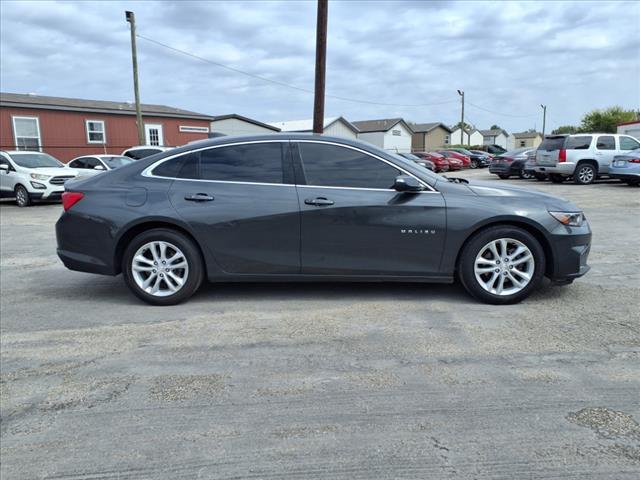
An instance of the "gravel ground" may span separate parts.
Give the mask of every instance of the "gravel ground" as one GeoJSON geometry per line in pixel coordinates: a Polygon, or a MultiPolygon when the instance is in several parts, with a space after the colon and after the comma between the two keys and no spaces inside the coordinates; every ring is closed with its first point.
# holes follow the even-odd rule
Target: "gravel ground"
{"type": "MultiPolygon", "coordinates": [[[[143,305],[127,292],[121,279],[67,271],[56,258],[53,226],[61,210],[60,205],[44,205],[22,210],[7,202],[0,204],[1,475],[4,480],[23,478],[111,479],[243,478],[343,479],[483,478],[638,479],[640,474],[640,249],[640,190],[610,181],[587,187],[507,180],[571,199],[584,209],[594,231],[590,274],[568,287],[544,287],[521,305],[497,307],[474,303],[459,286],[412,284],[248,284],[205,286],[192,300],[181,306],[161,308],[143,305]]],[[[460,176],[493,179],[486,170],[462,172],[460,176]]]]}

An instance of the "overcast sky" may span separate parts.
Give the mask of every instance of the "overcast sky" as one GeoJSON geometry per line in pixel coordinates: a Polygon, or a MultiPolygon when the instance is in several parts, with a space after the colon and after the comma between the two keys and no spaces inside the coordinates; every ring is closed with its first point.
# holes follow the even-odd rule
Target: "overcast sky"
{"type": "MultiPolygon", "coordinates": [[[[494,2],[330,1],[328,28],[327,94],[363,101],[394,105],[379,105],[326,98],[326,116],[344,115],[349,121],[401,116],[410,121],[456,123],[461,115],[457,88],[466,91],[466,119],[481,129],[496,123],[512,132],[542,126],[541,102],[548,106],[548,129],[564,124],[577,124],[585,111],[615,105],[637,109],[640,105],[640,2],[494,2]]],[[[123,11],[135,10],[139,34],[204,58],[308,90],[313,90],[315,50],[315,2],[150,2],[1,2],[1,89],[8,92],[120,101],[133,100],[129,29],[123,11]]],[[[267,121],[302,119],[312,117],[313,95],[238,74],[139,39],[138,48],[142,103],[164,104],[213,115],[236,113],[267,121]]]]}

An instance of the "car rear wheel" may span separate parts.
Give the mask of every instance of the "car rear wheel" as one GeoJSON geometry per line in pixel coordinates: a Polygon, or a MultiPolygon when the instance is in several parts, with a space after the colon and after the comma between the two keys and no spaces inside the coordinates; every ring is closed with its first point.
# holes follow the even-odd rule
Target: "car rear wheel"
{"type": "Polygon", "coordinates": [[[138,235],[127,247],[123,256],[123,262],[122,269],[125,282],[134,294],[148,303],[155,305],[172,305],[182,302],[194,294],[202,282],[204,275],[203,261],[199,250],[192,240],[180,233],[169,229],[153,229],[138,235]]]}
{"type": "Polygon", "coordinates": [[[32,203],[29,193],[25,187],[21,185],[17,185],[15,189],[15,193],[16,203],[19,207],[26,207],[31,205],[32,203]]]}
{"type": "Polygon", "coordinates": [[[471,160],[470,163],[470,168],[474,169],[478,168],[478,162],[475,160],[471,160]]]}
{"type": "Polygon", "coordinates": [[[535,237],[525,230],[511,226],[499,226],[489,228],[478,233],[465,246],[459,258],[458,275],[465,289],[474,297],[484,302],[492,304],[511,304],[519,302],[529,296],[532,291],[538,287],[544,274],[545,260],[544,251],[535,237]]]}
{"type": "Polygon", "coordinates": [[[519,173],[519,177],[522,179],[532,179],[533,177],[534,176],[530,173],[524,170],[521,170],[519,173]]]}
{"type": "Polygon", "coordinates": [[[574,183],[581,185],[585,185],[590,184],[594,182],[597,176],[597,172],[595,166],[590,163],[584,163],[578,165],[574,174],[574,183]]]}
{"type": "Polygon", "coordinates": [[[538,172],[534,173],[535,179],[538,181],[544,181],[547,179],[547,175],[542,173],[536,173],[538,172]]]}

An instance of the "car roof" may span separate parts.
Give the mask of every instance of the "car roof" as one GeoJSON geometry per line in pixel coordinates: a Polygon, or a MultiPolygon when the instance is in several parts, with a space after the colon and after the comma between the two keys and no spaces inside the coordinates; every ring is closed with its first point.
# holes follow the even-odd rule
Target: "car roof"
{"type": "Polygon", "coordinates": [[[141,146],[135,146],[125,149],[125,151],[135,150],[144,149],[150,149],[167,150],[175,147],[158,146],[154,145],[143,145],[141,146]]]}

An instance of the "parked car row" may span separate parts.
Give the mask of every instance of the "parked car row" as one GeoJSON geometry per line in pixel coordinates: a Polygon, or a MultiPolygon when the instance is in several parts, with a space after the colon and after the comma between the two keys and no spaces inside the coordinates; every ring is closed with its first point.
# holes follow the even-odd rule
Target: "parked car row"
{"type": "Polygon", "coordinates": [[[139,146],[127,149],[120,155],[105,155],[101,154],[81,156],[71,160],[68,164],[64,164],[54,157],[46,153],[34,151],[0,151],[0,198],[15,198],[18,206],[25,207],[37,201],[59,201],[64,190],[64,186],[67,181],[74,179],[96,175],[106,171],[113,170],[146,157],[169,150],[169,147],[147,146],[139,146]]]}
{"type": "Polygon", "coordinates": [[[399,155],[420,164],[437,173],[460,170],[464,168],[476,168],[487,167],[492,159],[491,155],[482,151],[471,151],[461,148],[452,148],[450,149],[440,149],[433,151],[418,151],[410,154],[406,153],[400,153],[399,155]]]}
{"type": "Polygon", "coordinates": [[[492,161],[488,171],[504,179],[514,175],[524,179],[535,178],[541,181],[547,179],[554,183],[561,183],[569,179],[580,185],[590,184],[602,177],[618,179],[630,185],[640,185],[640,142],[631,136],[616,134],[595,134],[552,135],[546,136],[538,148],[522,148],[510,151],[496,157],[492,161]]]}

